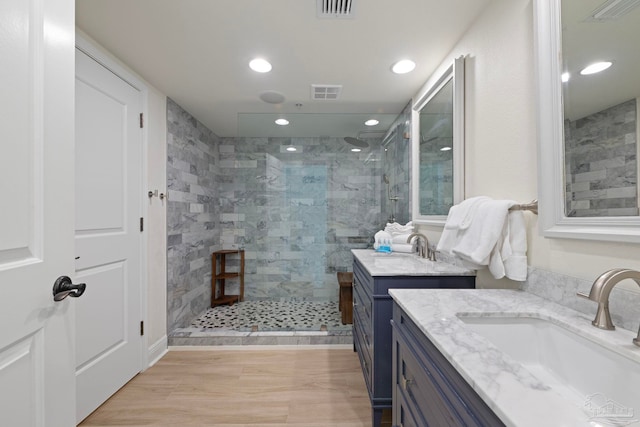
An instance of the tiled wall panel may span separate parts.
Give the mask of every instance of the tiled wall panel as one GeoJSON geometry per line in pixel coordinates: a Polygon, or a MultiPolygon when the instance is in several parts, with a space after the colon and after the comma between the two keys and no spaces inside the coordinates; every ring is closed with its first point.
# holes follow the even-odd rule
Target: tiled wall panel
{"type": "Polygon", "coordinates": [[[586,217],[591,216],[638,216],[637,183],[637,114],[636,99],[628,101],[578,120],[565,122],[566,211],[568,216],[586,217]]]}
{"type": "Polygon", "coordinates": [[[351,153],[349,145],[340,138],[223,138],[220,147],[220,216],[227,219],[220,222],[223,247],[246,247],[245,299],[266,299],[335,300],[338,294],[336,272],[349,270],[353,261],[349,249],[368,247],[380,225],[380,204],[381,172],[379,162],[367,162],[373,149],[379,151],[379,142],[372,142],[372,148],[359,153],[351,153]],[[298,151],[290,152],[285,149],[294,145],[298,151]]]}
{"type": "Polygon", "coordinates": [[[210,256],[211,251],[217,249],[220,241],[218,193],[215,171],[217,163],[218,153],[217,147],[218,137],[172,100],[167,98],[167,138],[168,142],[167,155],[167,185],[169,196],[167,202],[167,231],[168,235],[167,276],[168,331],[185,326],[210,305],[210,279],[211,275],[210,256]]]}

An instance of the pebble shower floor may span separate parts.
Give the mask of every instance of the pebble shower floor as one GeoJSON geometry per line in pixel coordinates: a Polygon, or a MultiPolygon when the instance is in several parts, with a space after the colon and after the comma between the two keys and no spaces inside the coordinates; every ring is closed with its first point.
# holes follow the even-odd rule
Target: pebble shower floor
{"type": "Polygon", "coordinates": [[[191,323],[190,327],[204,329],[211,329],[215,328],[245,331],[296,331],[307,330],[311,331],[334,330],[351,330],[351,324],[343,325],[337,302],[255,301],[244,301],[230,306],[226,305],[210,308],[197,319],[191,323]]]}

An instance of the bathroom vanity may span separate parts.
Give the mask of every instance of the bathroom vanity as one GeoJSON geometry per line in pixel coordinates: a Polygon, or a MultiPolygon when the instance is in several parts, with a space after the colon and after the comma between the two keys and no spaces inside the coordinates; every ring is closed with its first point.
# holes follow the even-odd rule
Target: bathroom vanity
{"type": "Polygon", "coordinates": [[[511,426],[526,427],[571,425],[576,426],[603,425],[632,425],[637,419],[637,411],[640,406],[640,352],[631,342],[635,333],[619,328],[614,331],[601,330],[591,325],[592,317],[522,291],[504,290],[477,290],[391,289],[390,293],[394,301],[393,314],[393,424],[407,426],[437,425],[442,426],[511,426]]]}
{"type": "Polygon", "coordinates": [[[392,364],[391,323],[393,302],[388,289],[397,288],[411,289],[428,288],[462,288],[471,289],[475,288],[475,272],[442,262],[433,262],[413,254],[394,253],[390,254],[377,253],[370,249],[351,250],[354,257],[353,268],[353,332],[354,348],[358,354],[371,401],[373,426],[380,426],[383,409],[390,409],[392,404],[392,364]]]}
{"type": "Polygon", "coordinates": [[[394,304],[392,325],[393,347],[392,351],[393,425],[408,427],[431,426],[484,426],[497,427],[505,425],[467,383],[464,379],[399,306],[394,304]]]}

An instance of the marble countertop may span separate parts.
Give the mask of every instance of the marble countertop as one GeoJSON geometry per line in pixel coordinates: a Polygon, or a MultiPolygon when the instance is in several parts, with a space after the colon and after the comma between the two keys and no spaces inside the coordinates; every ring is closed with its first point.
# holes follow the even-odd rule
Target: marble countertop
{"type": "Polygon", "coordinates": [[[475,270],[470,270],[440,261],[435,262],[422,258],[415,254],[402,253],[394,252],[390,254],[377,252],[372,249],[352,249],[351,252],[365,268],[371,276],[449,276],[476,276],[475,270]]]}
{"type": "MultiPolygon", "coordinates": [[[[640,349],[631,344],[634,333],[618,328],[614,331],[599,330],[591,325],[591,317],[525,292],[512,290],[492,290],[392,289],[388,292],[399,305],[507,426],[529,427],[550,426],[594,426],[585,409],[568,400],[486,339],[470,330],[458,316],[533,317],[550,321],[635,361],[640,362],[640,349]]],[[[597,366],[593,372],[585,372],[585,375],[597,375],[597,366]]]]}

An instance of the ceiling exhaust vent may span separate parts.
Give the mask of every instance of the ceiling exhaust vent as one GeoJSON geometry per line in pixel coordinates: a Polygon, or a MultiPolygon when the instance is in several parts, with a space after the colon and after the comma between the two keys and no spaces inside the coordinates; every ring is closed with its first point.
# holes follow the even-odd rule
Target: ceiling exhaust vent
{"type": "Polygon", "coordinates": [[[585,20],[585,22],[606,22],[616,20],[624,16],[639,6],[640,6],[640,0],[608,0],[603,4],[592,12],[585,20]]]}
{"type": "Polygon", "coordinates": [[[344,19],[353,18],[354,14],[353,5],[354,0],[316,0],[317,4],[317,17],[319,18],[344,19]]]}
{"type": "Polygon", "coordinates": [[[311,98],[314,100],[336,100],[338,99],[342,89],[342,85],[329,85],[311,84],[311,98]]]}

